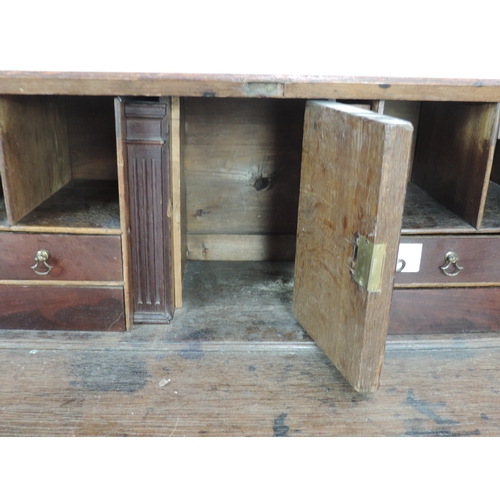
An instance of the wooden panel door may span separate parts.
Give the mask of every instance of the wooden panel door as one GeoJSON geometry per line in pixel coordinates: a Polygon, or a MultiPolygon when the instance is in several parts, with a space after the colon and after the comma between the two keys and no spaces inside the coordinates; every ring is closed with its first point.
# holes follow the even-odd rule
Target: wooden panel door
{"type": "Polygon", "coordinates": [[[296,318],[328,356],[354,389],[360,392],[369,392],[378,388],[387,332],[408,170],[413,126],[408,122],[334,102],[309,101],[306,106],[299,206],[293,307],[296,318]]]}
{"type": "Polygon", "coordinates": [[[169,323],[173,314],[173,301],[171,255],[170,184],[169,159],[169,102],[141,101],[123,101],[116,99],[115,104],[119,141],[118,148],[119,164],[123,170],[123,181],[126,186],[125,194],[128,211],[124,233],[128,236],[130,257],[125,259],[130,267],[131,299],[134,323],[169,323]]]}

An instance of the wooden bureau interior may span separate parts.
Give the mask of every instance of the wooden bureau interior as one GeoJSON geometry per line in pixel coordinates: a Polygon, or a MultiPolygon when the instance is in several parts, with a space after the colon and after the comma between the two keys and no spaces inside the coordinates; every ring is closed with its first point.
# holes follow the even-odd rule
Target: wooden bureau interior
{"type": "MultiPolygon", "coordinates": [[[[251,262],[287,262],[294,268],[304,123],[305,99],[272,99],[193,97],[26,96],[0,96],[1,157],[0,240],[0,329],[127,330],[135,323],[175,322],[175,311],[183,302],[182,280],[190,261],[251,262]],[[144,166],[159,169],[160,177],[141,177],[139,154],[144,166]],[[143,298],[155,287],[160,299],[143,298]],[[48,250],[49,259],[37,258],[38,250],[48,250]],[[149,201],[142,206],[144,192],[149,201]]],[[[407,120],[414,126],[410,168],[400,243],[421,245],[420,272],[405,272],[403,259],[397,260],[403,272],[397,272],[388,333],[433,333],[500,332],[500,279],[498,268],[500,249],[500,152],[494,153],[498,137],[498,105],[493,103],[343,100],[344,104],[407,120]],[[446,263],[448,253],[455,252],[459,259],[446,263]]]]}

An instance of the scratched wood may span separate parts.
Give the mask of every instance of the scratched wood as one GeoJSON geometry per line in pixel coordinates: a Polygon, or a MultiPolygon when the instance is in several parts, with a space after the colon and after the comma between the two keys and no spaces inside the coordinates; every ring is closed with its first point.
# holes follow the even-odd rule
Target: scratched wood
{"type": "Polygon", "coordinates": [[[377,389],[382,364],[392,291],[397,249],[400,233],[413,126],[408,122],[337,103],[310,101],[306,105],[295,267],[294,312],[299,322],[321,347],[353,386],[362,393],[377,389]],[[353,281],[350,268],[355,265],[353,244],[357,235],[363,235],[374,244],[385,245],[386,254],[377,293],[370,292],[353,281]]]}
{"type": "Polygon", "coordinates": [[[10,226],[16,223],[67,183],[71,178],[71,167],[69,153],[67,124],[64,106],[56,98],[44,96],[1,96],[0,101],[0,168],[8,222],[10,226]]]}
{"type": "Polygon", "coordinates": [[[378,77],[364,77],[335,75],[329,76],[265,75],[197,74],[162,74],[87,72],[28,72],[0,71],[0,93],[11,94],[41,94],[88,95],[184,96],[215,97],[277,97],[315,99],[319,98],[332,99],[403,100],[421,100],[495,102],[500,102],[500,80],[378,77]]]}
{"type": "Polygon", "coordinates": [[[353,390],[315,344],[279,343],[224,343],[196,342],[170,343],[160,339],[162,335],[136,336],[134,330],[129,334],[64,332],[47,335],[43,332],[17,332],[6,330],[0,338],[0,363],[4,368],[0,373],[0,436],[267,436],[284,437],[307,436],[500,436],[500,343],[498,338],[470,340],[449,338],[445,341],[425,340],[420,343],[395,340],[388,343],[381,386],[378,392],[364,396],[353,390]]]}

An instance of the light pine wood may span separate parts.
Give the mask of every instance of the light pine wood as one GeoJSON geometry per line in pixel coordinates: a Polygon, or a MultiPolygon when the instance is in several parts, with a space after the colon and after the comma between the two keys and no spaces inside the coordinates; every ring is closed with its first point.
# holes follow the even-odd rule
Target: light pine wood
{"type": "Polygon", "coordinates": [[[67,183],[71,178],[71,167],[69,153],[67,125],[64,106],[55,98],[43,96],[1,96],[0,101],[0,150],[0,165],[8,222],[11,225],[16,223],[67,183]]]}
{"type": "Polygon", "coordinates": [[[408,172],[412,130],[411,123],[337,103],[314,101],[307,103],[304,130],[303,152],[295,267],[294,311],[298,320],[357,391],[368,392],[378,387],[383,357],[403,207],[405,186],[408,172]],[[379,293],[368,292],[353,281],[350,269],[353,265],[353,243],[357,234],[363,235],[375,244],[386,244],[386,252],[379,293]]]}
{"type": "Polygon", "coordinates": [[[190,234],[187,240],[188,257],[190,260],[235,261],[256,261],[293,260],[295,255],[295,235],[226,235],[222,234],[210,235],[202,235],[190,234]]]}
{"type": "Polygon", "coordinates": [[[187,197],[187,234],[294,234],[296,230],[296,220],[300,172],[304,101],[291,101],[247,99],[185,99],[185,151],[184,160],[187,197]]]}
{"type": "Polygon", "coordinates": [[[175,308],[182,308],[182,285],[183,265],[186,249],[183,240],[184,236],[182,230],[185,217],[185,189],[183,185],[183,167],[181,159],[182,150],[181,135],[181,107],[179,98],[171,97],[170,114],[170,158],[171,180],[171,206],[172,256],[172,279],[174,302],[175,308]]]}
{"type": "Polygon", "coordinates": [[[493,161],[494,147],[497,141],[499,105],[493,104],[458,103],[427,103],[422,104],[412,177],[412,181],[426,191],[438,201],[461,217],[476,228],[480,228],[488,189],[488,183],[493,161]]]}
{"type": "Polygon", "coordinates": [[[128,228],[130,227],[129,213],[128,178],[128,169],[127,150],[125,144],[126,133],[125,126],[125,119],[124,104],[121,98],[115,98],[114,104],[116,135],[117,169],[119,199],[121,240],[123,268],[124,288],[124,308],[126,329],[130,330],[133,323],[133,313],[131,281],[131,273],[130,240],[128,228]]]}

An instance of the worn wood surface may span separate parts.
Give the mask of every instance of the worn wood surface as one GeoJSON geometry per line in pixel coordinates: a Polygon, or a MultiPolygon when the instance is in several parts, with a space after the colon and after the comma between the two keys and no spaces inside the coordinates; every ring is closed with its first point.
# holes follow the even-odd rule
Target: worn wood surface
{"type": "Polygon", "coordinates": [[[125,140],[126,136],[125,125],[125,113],[121,98],[117,97],[114,101],[115,127],[116,131],[117,173],[119,200],[120,226],[122,250],[123,276],[124,284],[124,309],[126,329],[130,330],[133,323],[133,303],[131,277],[131,265],[130,244],[128,228],[130,227],[129,198],[129,190],[127,182],[128,178],[128,164],[125,140]]]}
{"type": "Polygon", "coordinates": [[[10,285],[0,285],[0,328],[5,329],[82,330],[115,331],[123,331],[125,326],[123,302],[123,287],[94,286],[90,287],[83,284],[79,286],[14,286],[10,285]]]}
{"type": "Polygon", "coordinates": [[[135,325],[131,332],[103,332],[0,330],[0,435],[6,436],[308,436],[500,436],[500,338],[495,335],[448,335],[389,336],[379,391],[366,395],[357,394],[295,320],[292,313],[293,263],[231,263],[190,261],[187,265],[184,282],[186,296],[183,309],[176,311],[175,321],[168,325],[135,325]]]}
{"type": "Polygon", "coordinates": [[[171,253],[171,223],[169,155],[169,104],[156,102],[124,102],[125,136],[128,177],[127,181],[130,216],[129,239],[130,243],[131,277],[134,318],[134,322],[169,322],[172,316],[173,308],[171,253]]]}
{"type": "Polygon", "coordinates": [[[2,199],[0,197],[0,231],[51,232],[102,234],[120,234],[120,216],[118,194],[116,181],[93,181],[75,180],[70,182],[58,191],[47,200],[13,226],[8,225],[6,210],[2,199]]]}
{"type": "MultiPolygon", "coordinates": [[[[28,279],[33,280],[37,279],[41,282],[54,280],[95,281],[121,281],[123,276],[122,270],[121,243],[119,236],[89,235],[44,234],[2,233],[0,240],[0,279],[24,280],[28,279]],[[50,255],[46,263],[53,267],[46,276],[38,276],[31,267],[35,264],[35,256],[40,249],[47,250],[50,255]]],[[[36,270],[45,273],[48,269],[40,262],[36,270]]]]}
{"type": "Polygon", "coordinates": [[[500,302],[500,288],[496,287],[479,288],[475,287],[467,288],[425,288],[395,289],[393,297],[389,330],[389,334],[449,333],[500,332],[500,314],[498,306],[500,302]]]}
{"type": "Polygon", "coordinates": [[[486,198],[489,178],[493,160],[493,155],[498,133],[498,113],[499,107],[495,104],[443,103],[427,103],[422,104],[412,177],[412,181],[425,190],[438,201],[475,227],[480,227],[486,198]]]}
{"type": "Polygon", "coordinates": [[[412,125],[408,122],[337,103],[310,101],[306,105],[295,271],[294,311],[299,322],[321,347],[356,390],[367,392],[377,388],[382,364],[401,222],[411,143],[412,125]],[[350,268],[354,266],[354,243],[357,235],[363,235],[374,244],[386,245],[385,264],[382,265],[379,292],[368,292],[353,281],[350,268]]]}
{"type": "Polygon", "coordinates": [[[117,179],[117,169],[116,136],[113,105],[113,97],[92,96],[60,97],[64,103],[67,115],[68,133],[72,175],[73,179],[117,179]]]}
{"type": "Polygon", "coordinates": [[[300,76],[284,75],[176,74],[147,73],[36,72],[0,71],[0,93],[11,94],[34,94],[164,96],[235,97],[275,97],[317,99],[417,100],[500,102],[500,80],[376,77],[304,75],[300,76]]]}
{"type": "Polygon", "coordinates": [[[0,373],[0,436],[267,436],[284,437],[309,436],[500,436],[500,341],[492,339],[447,338],[443,340],[420,338],[419,342],[391,337],[388,342],[380,388],[376,393],[361,395],[352,389],[320,349],[311,342],[213,342],[207,341],[169,342],[161,331],[148,332],[144,325],[139,335],[135,329],[130,333],[30,332],[2,331],[0,338],[0,362],[4,368],[0,373]]]}
{"type": "Polygon", "coordinates": [[[295,256],[295,235],[288,234],[280,235],[228,235],[222,234],[206,235],[190,234],[187,239],[187,254],[189,259],[194,260],[256,261],[293,260],[295,256]]]}
{"type": "Polygon", "coordinates": [[[185,99],[185,154],[184,158],[187,198],[187,234],[207,234],[268,235],[295,234],[299,186],[304,105],[302,101],[252,100],[185,99]]]}
{"type": "Polygon", "coordinates": [[[181,113],[181,104],[179,98],[171,98],[170,117],[170,134],[169,138],[170,142],[171,198],[171,209],[172,213],[171,218],[172,224],[171,228],[172,236],[172,279],[175,309],[182,307],[182,281],[183,271],[185,264],[187,248],[186,237],[186,195],[184,171],[183,156],[183,135],[181,132],[183,117],[181,113]]]}
{"type": "Polygon", "coordinates": [[[0,96],[0,170],[8,222],[11,225],[16,223],[67,183],[71,178],[71,169],[69,153],[67,124],[64,106],[55,98],[34,96],[0,96]]]}
{"type": "MultiPolygon", "coordinates": [[[[423,245],[419,272],[415,273],[407,272],[396,273],[395,286],[452,286],[500,284],[500,236],[483,236],[478,234],[473,236],[411,237],[401,237],[401,243],[419,243],[423,245]],[[439,266],[445,266],[445,255],[451,251],[455,252],[459,256],[458,264],[463,267],[457,276],[446,276],[439,266]]],[[[457,268],[452,264],[448,272],[456,272],[457,268]]]]}

